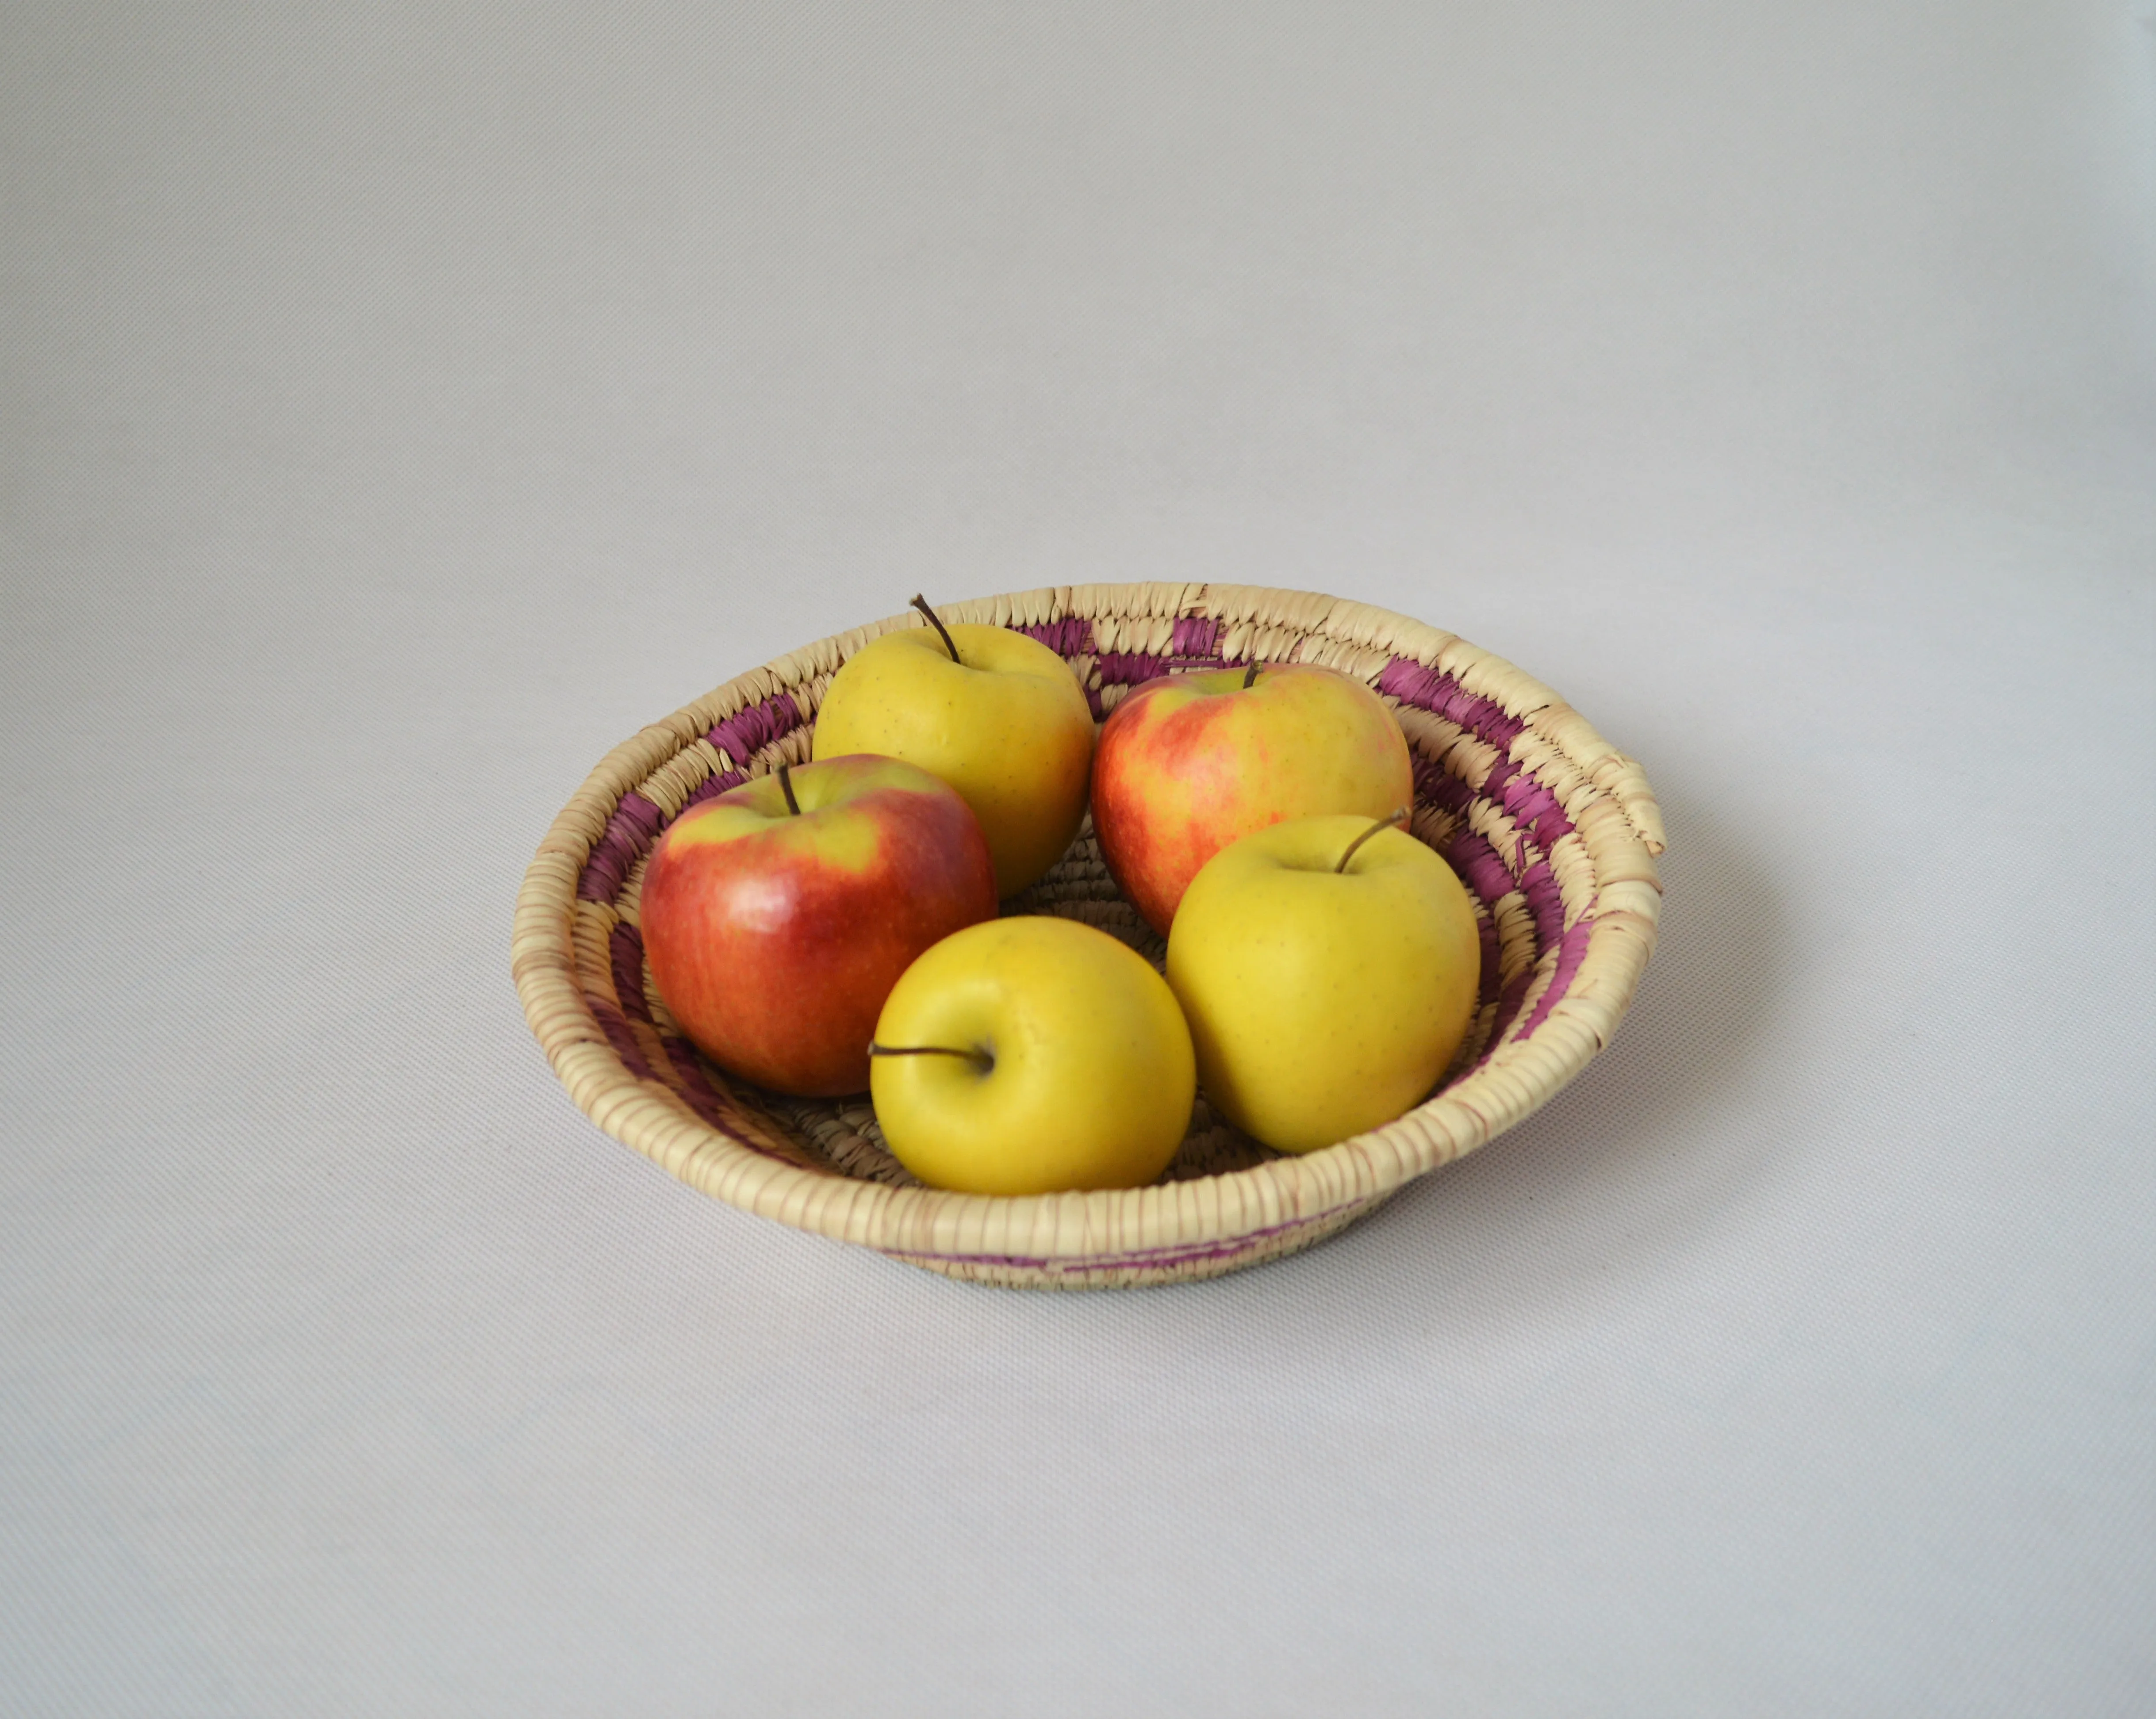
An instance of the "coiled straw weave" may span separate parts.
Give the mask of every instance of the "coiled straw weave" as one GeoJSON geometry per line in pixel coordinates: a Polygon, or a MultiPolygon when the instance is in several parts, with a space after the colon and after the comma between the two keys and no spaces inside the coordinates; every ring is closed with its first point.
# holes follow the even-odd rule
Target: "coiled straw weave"
{"type": "MultiPolygon", "coordinates": [[[[1434,1097],[1387,1126],[1303,1157],[1276,1157],[1214,1119],[1201,1100],[1181,1154],[1163,1182],[1145,1188],[1011,1198],[942,1193],[916,1186],[884,1149],[865,1097],[835,1102],[787,1100],[728,1079],[686,1044],[650,984],[637,924],[643,868],[656,835],[685,806],[778,766],[807,762],[816,710],[834,670],[872,637],[924,621],[911,611],[813,644],[732,680],[610,752],[553,823],[526,876],[516,911],[512,969],[531,1027],[573,1100],[600,1127],[693,1187],[748,1211],[956,1277],[1028,1287],[1111,1287],[1213,1276],[1310,1245],[1369,1211],[1407,1181],[1470,1152],[1542,1105],[1606,1044],[1631,998],[1653,947],[1660,906],[1661,816],[1644,774],[1545,686],[1455,636],[1391,612],[1317,594],[1260,588],[1149,583],[1054,588],[938,606],[945,618],[1014,627],[1041,639],[1071,662],[1100,717],[1131,687],[1162,673],[1263,661],[1318,662],[1365,680],[1397,711],[1415,761],[1414,834],[1448,857],[1476,904],[1484,945],[1479,1012],[1460,1056],[1434,1097]]],[[[1048,877],[1005,910],[1062,914],[1102,926],[1158,960],[1162,946],[1114,890],[1087,829],[1048,877]]]]}

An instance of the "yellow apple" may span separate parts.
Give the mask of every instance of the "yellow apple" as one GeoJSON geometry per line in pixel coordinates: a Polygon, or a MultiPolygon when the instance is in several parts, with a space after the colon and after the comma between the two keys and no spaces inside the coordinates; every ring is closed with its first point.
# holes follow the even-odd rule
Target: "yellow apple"
{"type": "Polygon", "coordinates": [[[948,936],[918,957],[894,987],[878,1021],[871,1059],[871,1096],[886,1140],[899,1162],[930,1187],[1014,1196],[1147,1184],[1158,1178],[1173,1157],[1188,1127],[1196,1088],[1191,1035],[1170,988],[1142,957],[1109,935],[1070,920],[1026,915],[987,921],[948,936]]]}
{"type": "Polygon", "coordinates": [[[834,676],[818,714],[813,743],[815,757],[864,752],[894,756],[937,776],[964,798],[982,825],[993,861],[998,895],[1008,897],[1037,880],[1068,849],[1086,808],[1095,730],[1086,698],[1070,667],[1045,644],[1009,629],[962,623],[947,629],[937,626],[888,633],[860,649],[834,676]]]}
{"type": "Polygon", "coordinates": [[[1306,1152],[1390,1121],[1424,1099],[1456,1052],[1476,1007],[1481,958],[1476,921],[1464,888],[1442,858],[1409,834],[1360,816],[1332,815],[1284,822],[1238,840],[1207,861],[1184,892],[1168,941],[1167,975],[1192,1029],[1202,1085],[1211,1105],[1254,1138],[1281,1151],[1306,1152]]]}

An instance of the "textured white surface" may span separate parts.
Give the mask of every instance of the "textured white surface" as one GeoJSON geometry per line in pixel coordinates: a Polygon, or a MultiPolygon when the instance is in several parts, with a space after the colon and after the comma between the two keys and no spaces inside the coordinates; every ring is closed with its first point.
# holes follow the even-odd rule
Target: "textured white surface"
{"type": "Polygon", "coordinates": [[[2146,1714],[2156,1702],[2156,1178],[2152,1173],[2156,76],[2144,8],[2082,3],[879,8],[505,6],[131,8],[29,0],[0,18],[0,1709],[27,1714],[2146,1714]],[[1188,577],[1328,588],[1448,625],[1548,680],[1647,766],[1671,819],[1665,946],[1616,1046],[1532,1122],[1315,1253],[1205,1287],[1083,1299],[971,1291],[743,1217],[675,1185],[573,1112],[525,1032],[506,974],[510,901],[551,813],[614,741],[746,665],[906,600],[1091,578],[1188,577]]]}

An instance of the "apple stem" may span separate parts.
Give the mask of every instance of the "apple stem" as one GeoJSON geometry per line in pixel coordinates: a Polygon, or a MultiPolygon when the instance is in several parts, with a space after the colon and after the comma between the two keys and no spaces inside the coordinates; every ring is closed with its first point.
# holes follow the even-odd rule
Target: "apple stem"
{"type": "Polygon", "coordinates": [[[1248,667],[1242,685],[1242,690],[1249,690],[1254,684],[1258,676],[1260,665],[1254,660],[1248,667]]]}
{"type": "Polygon", "coordinates": [[[1344,873],[1349,860],[1363,844],[1378,833],[1405,820],[1409,813],[1405,807],[1395,808],[1389,816],[1377,820],[1352,842],[1336,867],[1336,873],[1344,873]]]}
{"type": "Polygon", "coordinates": [[[934,1046],[892,1047],[872,1043],[867,1051],[870,1057],[939,1054],[961,1058],[972,1063],[983,1073],[993,1070],[994,1060],[992,1054],[980,1049],[934,1046]]]}
{"type": "Polygon", "coordinates": [[[790,815],[799,816],[801,809],[791,785],[789,766],[781,762],[777,772],[783,796],[790,815]]]}
{"type": "Polygon", "coordinates": [[[949,632],[921,593],[916,593],[911,601],[911,606],[919,610],[927,619],[942,638],[954,664],[961,660],[955,644],[949,632]]]}

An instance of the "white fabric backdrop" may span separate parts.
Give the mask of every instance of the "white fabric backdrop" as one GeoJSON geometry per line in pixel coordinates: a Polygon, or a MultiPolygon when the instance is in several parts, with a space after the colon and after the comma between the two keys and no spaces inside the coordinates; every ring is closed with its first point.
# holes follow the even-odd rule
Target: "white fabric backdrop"
{"type": "Polygon", "coordinates": [[[2145,0],[1395,6],[508,7],[137,8],[23,0],[0,15],[0,1708],[28,1714],[2146,1714],[2156,1702],[2156,1178],[2151,1172],[2156,673],[2156,54],[2145,0]],[[1617,1044],[1532,1122],[1312,1254],[1201,1288],[1078,1298],[969,1290],[742,1216],[675,1185],[573,1111],[525,1032],[506,975],[510,903],[536,840],[593,762],[642,722],[793,644],[932,596],[1116,577],[1216,578],[1330,589],[1447,625],[1543,677],[1647,766],[1671,820],[1666,942],[1617,1044]]]}

